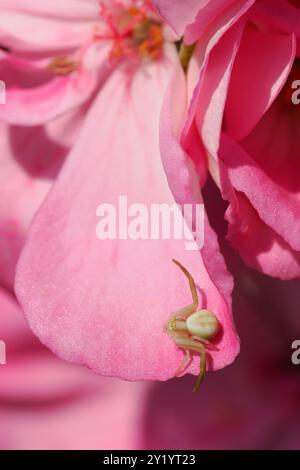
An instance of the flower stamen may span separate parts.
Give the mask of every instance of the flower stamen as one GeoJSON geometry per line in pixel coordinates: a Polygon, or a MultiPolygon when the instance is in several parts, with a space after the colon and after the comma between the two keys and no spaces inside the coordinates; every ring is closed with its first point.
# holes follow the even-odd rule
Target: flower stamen
{"type": "Polygon", "coordinates": [[[104,34],[100,33],[96,33],[95,40],[111,40],[113,43],[110,53],[110,61],[114,62],[125,57],[136,62],[142,59],[148,58],[154,60],[158,59],[161,53],[164,41],[162,25],[150,9],[146,2],[125,8],[116,1],[109,9],[107,5],[101,4],[101,16],[105,21],[107,26],[107,30],[104,34]]]}
{"type": "Polygon", "coordinates": [[[72,73],[77,70],[78,66],[78,63],[66,57],[61,56],[53,59],[48,65],[48,69],[50,70],[57,75],[62,75],[60,76],[68,75],[72,73]]]}

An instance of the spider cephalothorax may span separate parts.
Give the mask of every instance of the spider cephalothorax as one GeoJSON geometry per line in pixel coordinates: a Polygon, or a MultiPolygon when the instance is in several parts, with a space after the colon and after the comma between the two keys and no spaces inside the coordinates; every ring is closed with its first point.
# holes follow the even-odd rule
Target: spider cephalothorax
{"type": "Polygon", "coordinates": [[[190,360],[190,351],[198,352],[200,355],[200,371],[193,392],[198,390],[206,372],[206,348],[217,350],[216,346],[210,342],[218,333],[220,324],[215,314],[210,311],[205,309],[197,310],[199,304],[198,295],[194,279],[184,266],[176,260],[172,261],[181,269],[188,279],[192,295],[193,303],[171,314],[166,326],[166,330],[177,346],[185,350],[185,356],[180,366],[176,372],[177,377],[185,369],[190,360]]]}

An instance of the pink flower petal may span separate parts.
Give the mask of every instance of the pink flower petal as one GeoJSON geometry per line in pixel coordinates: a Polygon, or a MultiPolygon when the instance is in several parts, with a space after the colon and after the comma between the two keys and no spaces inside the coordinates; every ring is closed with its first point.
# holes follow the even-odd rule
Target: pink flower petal
{"type": "Polygon", "coordinates": [[[14,281],[16,263],[24,242],[27,231],[33,217],[51,186],[54,178],[57,176],[64,159],[75,139],[82,122],[83,114],[81,108],[75,113],[68,113],[63,118],[57,119],[47,126],[30,128],[13,126],[0,125],[0,162],[1,166],[0,181],[1,188],[0,211],[0,283],[11,289],[14,281]]]}
{"type": "MultiPolygon", "coordinates": [[[[173,203],[161,165],[157,136],[159,111],[172,64],[167,65],[156,63],[133,73],[122,67],[116,71],[105,84],[88,117],[83,131],[58,180],[34,222],[18,266],[16,290],[32,329],[47,346],[64,359],[87,365],[98,373],[131,379],[167,379],[172,377],[182,357],[182,353],[164,331],[164,325],[171,312],[190,302],[190,293],[185,279],[171,260],[176,257],[190,270],[203,290],[208,306],[219,315],[224,331],[220,343],[220,353],[212,353],[210,367],[216,369],[230,363],[238,352],[238,341],[226,301],[212,281],[200,257],[186,250],[184,241],[178,240],[153,241],[149,240],[111,240],[101,241],[96,238],[96,208],[103,202],[118,205],[119,195],[128,194],[128,203],[139,202],[148,206],[152,203],[173,203]]],[[[196,356],[189,371],[198,374],[199,360],[196,356]]],[[[232,288],[228,273],[224,274],[227,292],[232,288]]],[[[216,271],[220,267],[216,258],[216,271]]],[[[224,278],[221,270],[219,276],[224,278]]]]}
{"type": "Polygon", "coordinates": [[[260,271],[268,275],[286,280],[292,279],[300,277],[300,253],[293,250],[291,248],[280,235],[263,221],[245,196],[241,193],[236,192],[231,196],[230,205],[226,214],[226,219],[229,223],[228,238],[231,243],[239,252],[247,265],[260,271]]]}
{"type": "MultiPolygon", "coordinates": [[[[185,75],[180,67],[174,72],[173,79],[167,93],[162,112],[160,146],[164,166],[172,193],[177,203],[181,204],[202,202],[200,191],[199,175],[195,172],[199,167],[205,165],[205,154],[199,152],[196,157],[193,152],[190,157],[179,142],[179,132],[183,119],[182,110],[187,108],[187,93],[185,75]],[[199,158],[204,158],[204,162],[199,162],[199,158]]],[[[233,324],[231,312],[231,301],[232,281],[220,253],[216,236],[210,227],[207,219],[205,225],[205,240],[204,247],[200,252],[204,267],[216,289],[214,296],[219,298],[222,305],[220,312],[221,321],[224,331],[224,336],[218,346],[225,356],[223,365],[232,362],[239,349],[239,342],[233,324]]],[[[207,303],[214,302],[207,290],[207,303]]]]}
{"type": "MultiPolygon", "coordinates": [[[[196,114],[195,118],[198,129],[206,149],[210,155],[217,159],[225,105],[227,99],[227,95],[232,69],[240,43],[242,34],[244,30],[244,22],[240,22],[237,26],[233,26],[220,40],[212,51],[210,55],[201,86],[201,91],[198,98],[196,114]]],[[[197,56],[190,68],[198,68],[197,56]]]]}
{"type": "Polygon", "coordinates": [[[276,0],[276,3],[272,0],[261,0],[263,1],[256,2],[252,10],[252,15],[255,21],[270,25],[276,30],[286,34],[295,34],[299,39],[300,35],[300,9],[295,6],[288,0],[276,0]]]}
{"type": "Polygon", "coordinates": [[[247,19],[243,18],[254,0],[249,0],[240,5],[240,3],[236,4],[222,15],[212,22],[203,38],[198,43],[196,53],[191,59],[190,68],[194,68],[191,72],[188,70],[189,82],[190,80],[189,86],[193,91],[188,94],[192,95],[189,107],[189,111],[187,121],[182,132],[183,138],[187,135],[192,124],[195,116],[204,78],[210,55],[213,50],[226,33],[228,32],[238,23],[236,31],[243,28],[247,19]],[[196,59],[197,63],[196,66],[193,67],[193,63],[196,59]]]}
{"type": "MultiPolygon", "coordinates": [[[[291,103],[289,94],[287,94],[290,81],[287,81],[287,87],[280,95],[272,106],[263,117],[255,128],[247,138],[242,141],[241,145],[246,151],[273,182],[277,186],[290,194],[290,201],[294,201],[295,205],[294,214],[298,213],[296,207],[300,208],[300,169],[298,137],[300,124],[300,108],[291,103]]],[[[282,210],[286,211],[286,206],[282,205],[282,210]]]]}
{"type": "Polygon", "coordinates": [[[299,229],[300,216],[296,214],[300,211],[299,205],[294,197],[282,188],[272,182],[256,163],[234,142],[223,136],[220,151],[220,159],[221,183],[224,197],[230,201],[231,205],[227,213],[227,218],[230,223],[229,237],[233,244],[241,253],[246,263],[253,267],[261,269],[265,273],[285,279],[289,279],[300,276],[299,229]],[[256,188],[264,188],[263,193],[256,188]]]}
{"type": "Polygon", "coordinates": [[[66,76],[58,76],[49,72],[48,67],[52,59],[44,60],[39,62],[28,60],[21,60],[7,53],[0,61],[0,70],[3,74],[2,77],[5,81],[7,89],[6,94],[6,104],[0,107],[0,119],[10,124],[33,126],[42,124],[53,119],[84,103],[88,100],[98,84],[106,78],[107,68],[107,51],[105,47],[97,51],[99,54],[98,60],[102,62],[102,70],[97,68],[95,63],[95,69],[91,71],[85,68],[85,64],[77,71],[66,76]]]}
{"type": "Polygon", "coordinates": [[[226,106],[225,117],[226,132],[234,138],[241,141],[255,126],[277,97],[285,82],[289,74],[294,61],[296,49],[295,39],[293,35],[283,35],[271,32],[269,33],[265,31],[261,32],[249,26],[245,32],[240,46],[232,73],[226,106]]]}
{"type": "Polygon", "coordinates": [[[162,18],[171,26],[178,35],[178,36],[182,36],[187,26],[192,23],[195,19],[199,9],[203,8],[203,7],[212,0],[185,0],[183,3],[182,0],[152,0],[162,18]]]}
{"type": "Polygon", "coordinates": [[[185,42],[188,44],[192,44],[205,37],[214,24],[226,19],[239,17],[247,12],[256,0],[221,0],[210,0],[205,2],[202,8],[199,7],[199,10],[195,22],[187,27],[185,34],[185,42]]]}
{"type": "Polygon", "coordinates": [[[35,0],[2,0],[1,5],[0,28],[0,43],[5,46],[14,50],[25,51],[47,51],[72,48],[77,47],[88,41],[93,33],[93,28],[98,19],[99,9],[99,4],[98,0],[43,0],[43,2],[38,2],[35,0]]]}
{"type": "Polygon", "coordinates": [[[1,141],[0,150],[1,171],[0,180],[1,188],[0,213],[0,281],[9,288],[13,285],[16,263],[24,242],[26,232],[33,216],[51,185],[51,180],[48,175],[57,174],[59,163],[63,157],[64,151],[63,147],[51,145],[42,128],[31,130],[23,128],[9,128],[2,124],[0,128],[1,141]],[[49,162],[49,156],[55,157],[49,162]],[[45,149],[41,155],[41,148],[45,149]]]}

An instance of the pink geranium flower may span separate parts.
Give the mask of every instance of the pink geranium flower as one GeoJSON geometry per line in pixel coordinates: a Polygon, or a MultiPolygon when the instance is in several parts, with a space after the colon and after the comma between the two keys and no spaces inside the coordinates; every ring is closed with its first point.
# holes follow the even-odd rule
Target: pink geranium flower
{"type": "MultiPolygon", "coordinates": [[[[186,280],[171,260],[177,258],[192,272],[201,290],[201,304],[216,313],[222,327],[216,342],[218,349],[210,352],[209,369],[219,369],[232,362],[239,350],[239,342],[232,321],[230,301],[232,282],[219,251],[216,237],[207,223],[205,247],[201,253],[187,252],[183,240],[137,240],[99,241],[96,236],[96,209],[101,202],[108,202],[117,206],[119,196],[126,193],[129,202],[173,204],[174,200],[167,183],[160,159],[158,140],[159,116],[165,90],[174,69],[179,66],[178,54],[161,19],[146,1],[90,1],[70,0],[62,2],[50,0],[37,5],[35,1],[4,1],[0,21],[0,42],[2,46],[0,69],[7,84],[7,104],[0,108],[4,148],[1,156],[7,179],[16,181],[15,186],[4,185],[5,196],[12,204],[1,208],[1,225],[6,228],[8,220],[13,231],[13,238],[6,234],[2,241],[5,254],[0,262],[5,266],[13,266],[19,254],[29,222],[36,212],[17,269],[16,293],[31,327],[40,340],[63,359],[86,365],[98,373],[132,380],[141,379],[165,380],[172,377],[181,360],[182,353],[162,329],[171,312],[191,302],[186,280]]],[[[188,371],[198,375],[199,359],[196,355],[188,371]]],[[[9,286],[13,276],[13,268],[3,281],[9,286]]]]}
{"type": "Polygon", "coordinates": [[[292,100],[296,80],[300,80],[299,52],[300,26],[300,13],[299,2],[289,2],[284,0],[234,1],[222,2],[222,8],[216,8],[217,1],[191,2],[192,8],[184,8],[182,2],[177,1],[157,0],[158,9],[176,30],[185,31],[185,44],[197,43],[186,77],[181,77],[181,85],[175,78],[166,101],[161,133],[163,159],[173,193],[180,188],[180,172],[173,172],[176,165],[186,166],[186,156],[178,151],[177,156],[167,150],[171,148],[170,140],[175,138],[194,160],[197,168],[207,165],[223,196],[229,203],[226,219],[229,223],[228,238],[247,264],[267,274],[285,279],[300,277],[300,245],[299,241],[300,221],[299,187],[300,175],[298,137],[300,122],[300,108],[292,100]],[[171,97],[180,95],[192,97],[187,105],[187,117],[182,123],[176,137],[170,129],[179,127],[174,121],[174,110],[171,97]],[[203,146],[201,163],[188,142],[196,130],[203,146]]]}

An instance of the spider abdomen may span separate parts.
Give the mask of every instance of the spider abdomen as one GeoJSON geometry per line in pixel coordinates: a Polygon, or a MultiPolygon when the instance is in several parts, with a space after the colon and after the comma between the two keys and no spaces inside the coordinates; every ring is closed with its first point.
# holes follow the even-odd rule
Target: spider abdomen
{"type": "Polygon", "coordinates": [[[196,312],[189,316],[186,321],[186,326],[188,331],[191,335],[200,337],[201,338],[209,340],[216,336],[219,330],[219,323],[217,318],[214,313],[208,310],[203,309],[196,312]]]}

